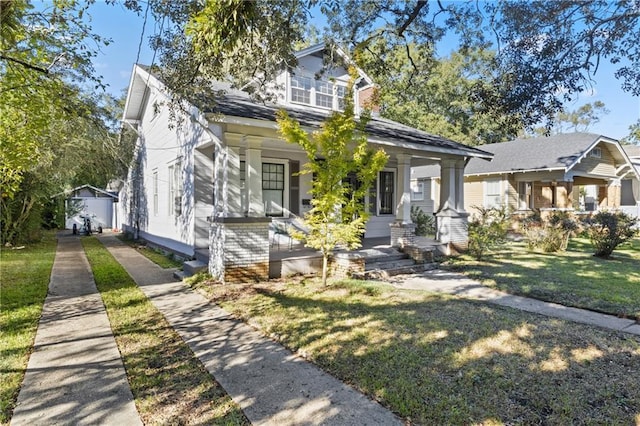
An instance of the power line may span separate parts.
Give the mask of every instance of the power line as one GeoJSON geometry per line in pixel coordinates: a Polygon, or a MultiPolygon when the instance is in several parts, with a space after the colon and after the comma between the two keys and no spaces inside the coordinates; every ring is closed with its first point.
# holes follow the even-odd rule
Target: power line
{"type": "Polygon", "coordinates": [[[152,0],[148,0],[146,6],[142,30],[140,37],[136,59],[135,63],[137,64],[139,62],[140,52],[141,54],[141,49],[144,37],[145,29],[148,17],[148,13],[151,1],[152,0]]]}

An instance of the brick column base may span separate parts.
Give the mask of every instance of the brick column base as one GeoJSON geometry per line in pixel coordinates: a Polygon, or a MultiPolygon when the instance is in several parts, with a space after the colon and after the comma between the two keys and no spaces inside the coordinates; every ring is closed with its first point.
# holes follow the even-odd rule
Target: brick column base
{"type": "Polygon", "coordinates": [[[266,280],[269,276],[269,224],[272,218],[218,218],[210,227],[210,248],[209,271],[214,279],[224,282],[240,282],[266,280]]]}
{"type": "Polygon", "coordinates": [[[415,234],[416,224],[412,223],[407,224],[398,221],[390,224],[391,243],[390,241],[391,247],[397,247],[402,248],[406,246],[410,246],[415,245],[415,234]]]}

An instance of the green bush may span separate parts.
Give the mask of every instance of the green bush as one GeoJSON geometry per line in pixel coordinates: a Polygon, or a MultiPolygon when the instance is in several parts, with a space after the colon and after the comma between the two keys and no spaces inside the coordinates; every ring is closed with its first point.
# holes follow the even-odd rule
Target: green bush
{"type": "Polygon", "coordinates": [[[505,209],[474,207],[480,214],[468,224],[468,235],[469,241],[468,246],[468,250],[471,255],[478,260],[482,259],[492,249],[505,243],[510,222],[509,215],[505,209]]]}
{"type": "Polygon", "coordinates": [[[435,220],[434,216],[426,213],[418,206],[411,206],[411,218],[412,222],[416,224],[416,228],[415,232],[417,236],[426,236],[435,234],[435,220]]]}
{"type": "Polygon", "coordinates": [[[524,232],[528,248],[531,250],[541,250],[547,253],[562,251],[566,250],[570,238],[579,228],[578,222],[571,215],[566,212],[554,212],[546,221],[536,214],[529,217],[523,221],[524,232]]]}
{"type": "Polygon", "coordinates": [[[620,245],[632,239],[637,234],[638,230],[634,228],[638,223],[638,219],[626,214],[623,212],[600,211],[593,216],[585,219],[584,223],[591,241],[595,249],[595,256],[603,258],[609,258],[614,250],[620,245]]]}

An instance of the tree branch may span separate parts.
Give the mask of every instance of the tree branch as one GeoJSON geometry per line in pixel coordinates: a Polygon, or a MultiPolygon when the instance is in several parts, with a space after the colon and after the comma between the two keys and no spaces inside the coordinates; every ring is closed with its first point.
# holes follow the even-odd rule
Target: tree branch
{"type": "Polygon", "coordinates": [[[46,68],[44,68],[34,65],[28,63],[19,59],[10,57],[3,54],[0,54],[0,59],[1,59],[13,62],[21,65],[29,69],[40,72],[44,74],[49,74],[49,70],[46,68]]]}
{"type": "Polygon", "coordinates": [[[413,10],[408,18],[403,25],[399,28],[397,32],[398,36],[402,36],[404,31],[408,28],[408,27],[416,18],[420,12],[423,7],[427,5],[427,1],[425,0],[419,0],[416,4],[413,10]]]}

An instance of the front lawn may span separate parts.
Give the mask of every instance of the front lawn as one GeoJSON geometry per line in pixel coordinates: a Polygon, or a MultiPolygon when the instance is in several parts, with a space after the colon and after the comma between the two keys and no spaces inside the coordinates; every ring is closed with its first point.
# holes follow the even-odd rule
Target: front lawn
{"type": "Polygon", "coordinates": [[[509,242],[501,249],[487,256],[485,260],[478,261],[467,255],[449,261],[443,266],[459,271],[472,278],[482,281],[485,285],[511,293],[576,307],[588,309],[615,315],[640,319],[640,238],[636,238],[631,242],[614,251],[612,259],[606,260],[593,256],[593,250],[587,238],[573,238],[566,252],[554,253],[544,253],[528,251],[524,242],[509,242]]]}
{"type": "Polygon", "coordinates": [[[248,421],[240,409],[219,385],[167,321],[148,299],[125,270],[95,237],[81,239],[92,269],[96,284],[102,296],[116,341],[123,360],[129,382],[139,414],[145,424],[164,424],[168,425],[205,424],[246,425],[248,421]]]}
{"type": "Polygon", "coordinates": [[[399,290],[385,284],[356,281],[344,281],[323,288],[317,280],[291,280],[239,285],[197,284],[198,288],[228,311],[245,320],[330,373],[385,405],[411,424],[635,424],[640,422],[640,338],[451,296],[399,290]]]}
{"type": "Polygon", "coordinates": [[[42,309],[47,293],[51,270],[54,262],[57,242],[54,231],[44,232],[43,240],[39,243],[30,245],[22,249],[14,249],[3,247],[0,253],[0,413],[0,424],[7,424],[11,417],[24,376],[33,345],[42,309]]]}

